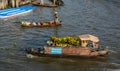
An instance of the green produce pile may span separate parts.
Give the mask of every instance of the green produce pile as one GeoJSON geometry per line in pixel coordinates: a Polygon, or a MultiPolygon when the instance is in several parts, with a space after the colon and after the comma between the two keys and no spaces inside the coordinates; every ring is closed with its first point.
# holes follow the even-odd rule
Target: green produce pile
{"type": "Polygon", "coordinates": [[[31,23],[26,21],[22,21],[21,24],[25,26],[29,26],[31,23]]]}
{"type": "Polygon", "coordinates": [[[54,43],[58,44],[62,46],[63,44],[64,46],[71,45],[77,46],[81,45],[81,41],[80,41],[79,37],[72,37],[68,36],[64,37],[59,37],[51,36],[51,41],[54,43]]]}

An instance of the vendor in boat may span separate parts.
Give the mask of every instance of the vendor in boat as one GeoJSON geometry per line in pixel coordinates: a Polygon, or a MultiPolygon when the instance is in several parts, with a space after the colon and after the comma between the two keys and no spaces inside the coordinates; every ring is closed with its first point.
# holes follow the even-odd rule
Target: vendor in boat
{"type": "Polygon", "coordinates": [[[54,22],[56,24],[58,24],[58,17],[55,17],[54,22]]]}
{"type": "Polygon", "coordinates": [[[54,12],[54,16],[57,17],[58,17],[58,12],[54,12]]]}
{"type": "Polygon", "coordinates": [[[60,23],[58,17],[58,12],[55,12],[54,15],[54,23],[56,24],[60,23]]]}
{"type": "Polygon", "coordinates": [[[98,43],[99,42],[93,42],[93,46],[96,50],[97,49],[99,48],[98,43]]]}

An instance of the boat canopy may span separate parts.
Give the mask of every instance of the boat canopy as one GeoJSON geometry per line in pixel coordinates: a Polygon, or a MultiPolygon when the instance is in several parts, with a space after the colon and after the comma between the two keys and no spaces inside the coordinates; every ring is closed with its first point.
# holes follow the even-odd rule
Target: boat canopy
{"type": "Polygon", "coordinates": [[[83,42],[84,40],[87,41],[89,40],[95,42],[99,42],[99,38],[95,36],[89,34],[85,34],[83,35],[79,35],[79,37],[83,42]]]}

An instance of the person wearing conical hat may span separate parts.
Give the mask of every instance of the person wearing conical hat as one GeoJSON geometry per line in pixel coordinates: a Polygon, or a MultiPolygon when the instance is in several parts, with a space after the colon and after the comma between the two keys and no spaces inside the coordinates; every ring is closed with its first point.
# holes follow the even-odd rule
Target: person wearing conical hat
{"type": "Polygon", "coordinates": [[[58,12],[54,12],[54,23],[57,24],[58,24],[59,19],[58,18],[58,12]]]}

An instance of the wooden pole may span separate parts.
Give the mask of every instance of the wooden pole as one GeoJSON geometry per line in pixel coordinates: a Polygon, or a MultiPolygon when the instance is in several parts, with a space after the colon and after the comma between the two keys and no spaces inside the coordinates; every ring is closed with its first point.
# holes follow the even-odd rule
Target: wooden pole
{"type": "Polygon", "coordinates": [[[0,10],[1,8],[1,1],[0,3],[0,10]]]}
{"type": "Polygon", "coordinates": [[[8,4],[12,3],[11,2],[11,0],[8,0],[8,4]]]}
{"type": "Polygon", "coordinates": [[[5,0],[5,8],[7,8],[8,4],[8,0],[5,0]]]}
{"type": "Polygon", "coordinates": [[[5,0],[2,0],[2,9],[6,8],[5,7],[5,0]]]}
{"type": "Polygon", "coordinates": [[[15,0],[12,0],[12,7],[15,7],[15,0]]]}
{"type": "Polygon", "coordinates": [[[4,9],[7,8],[8,2],[8,0],[2,0],[0,3],[0,9],[4,9]]]}
{"type": "Polygon", "coordinates": [[[19,4],[20,0],[12,0],[12,7],[19,7],[19,4]]]}
{"type": "Polygon", "coordinates": [[[40,4],[43,5],[44,5],[44,0],[40,0],[40,4]]]}
{"type": "Polygon", "coordinates": [[[19,4],[20,0],[16,0],[16,7],[19,7],[19,4]]]}
{"type": "Polygon", "coordinates": [[[3,2],[1,2],[0,5],[0,9],[3,9],[3,2]]]}
{"type": "Polygon", "coordinates": [[[53,4],[55,5],[56,0],[53,0],[53,4]]]}
{"type": "Polygon", "coordinates": [[[3,2],[4,6],[4,10],[6,6],[6,1],[4,0],[3,2]]]}

